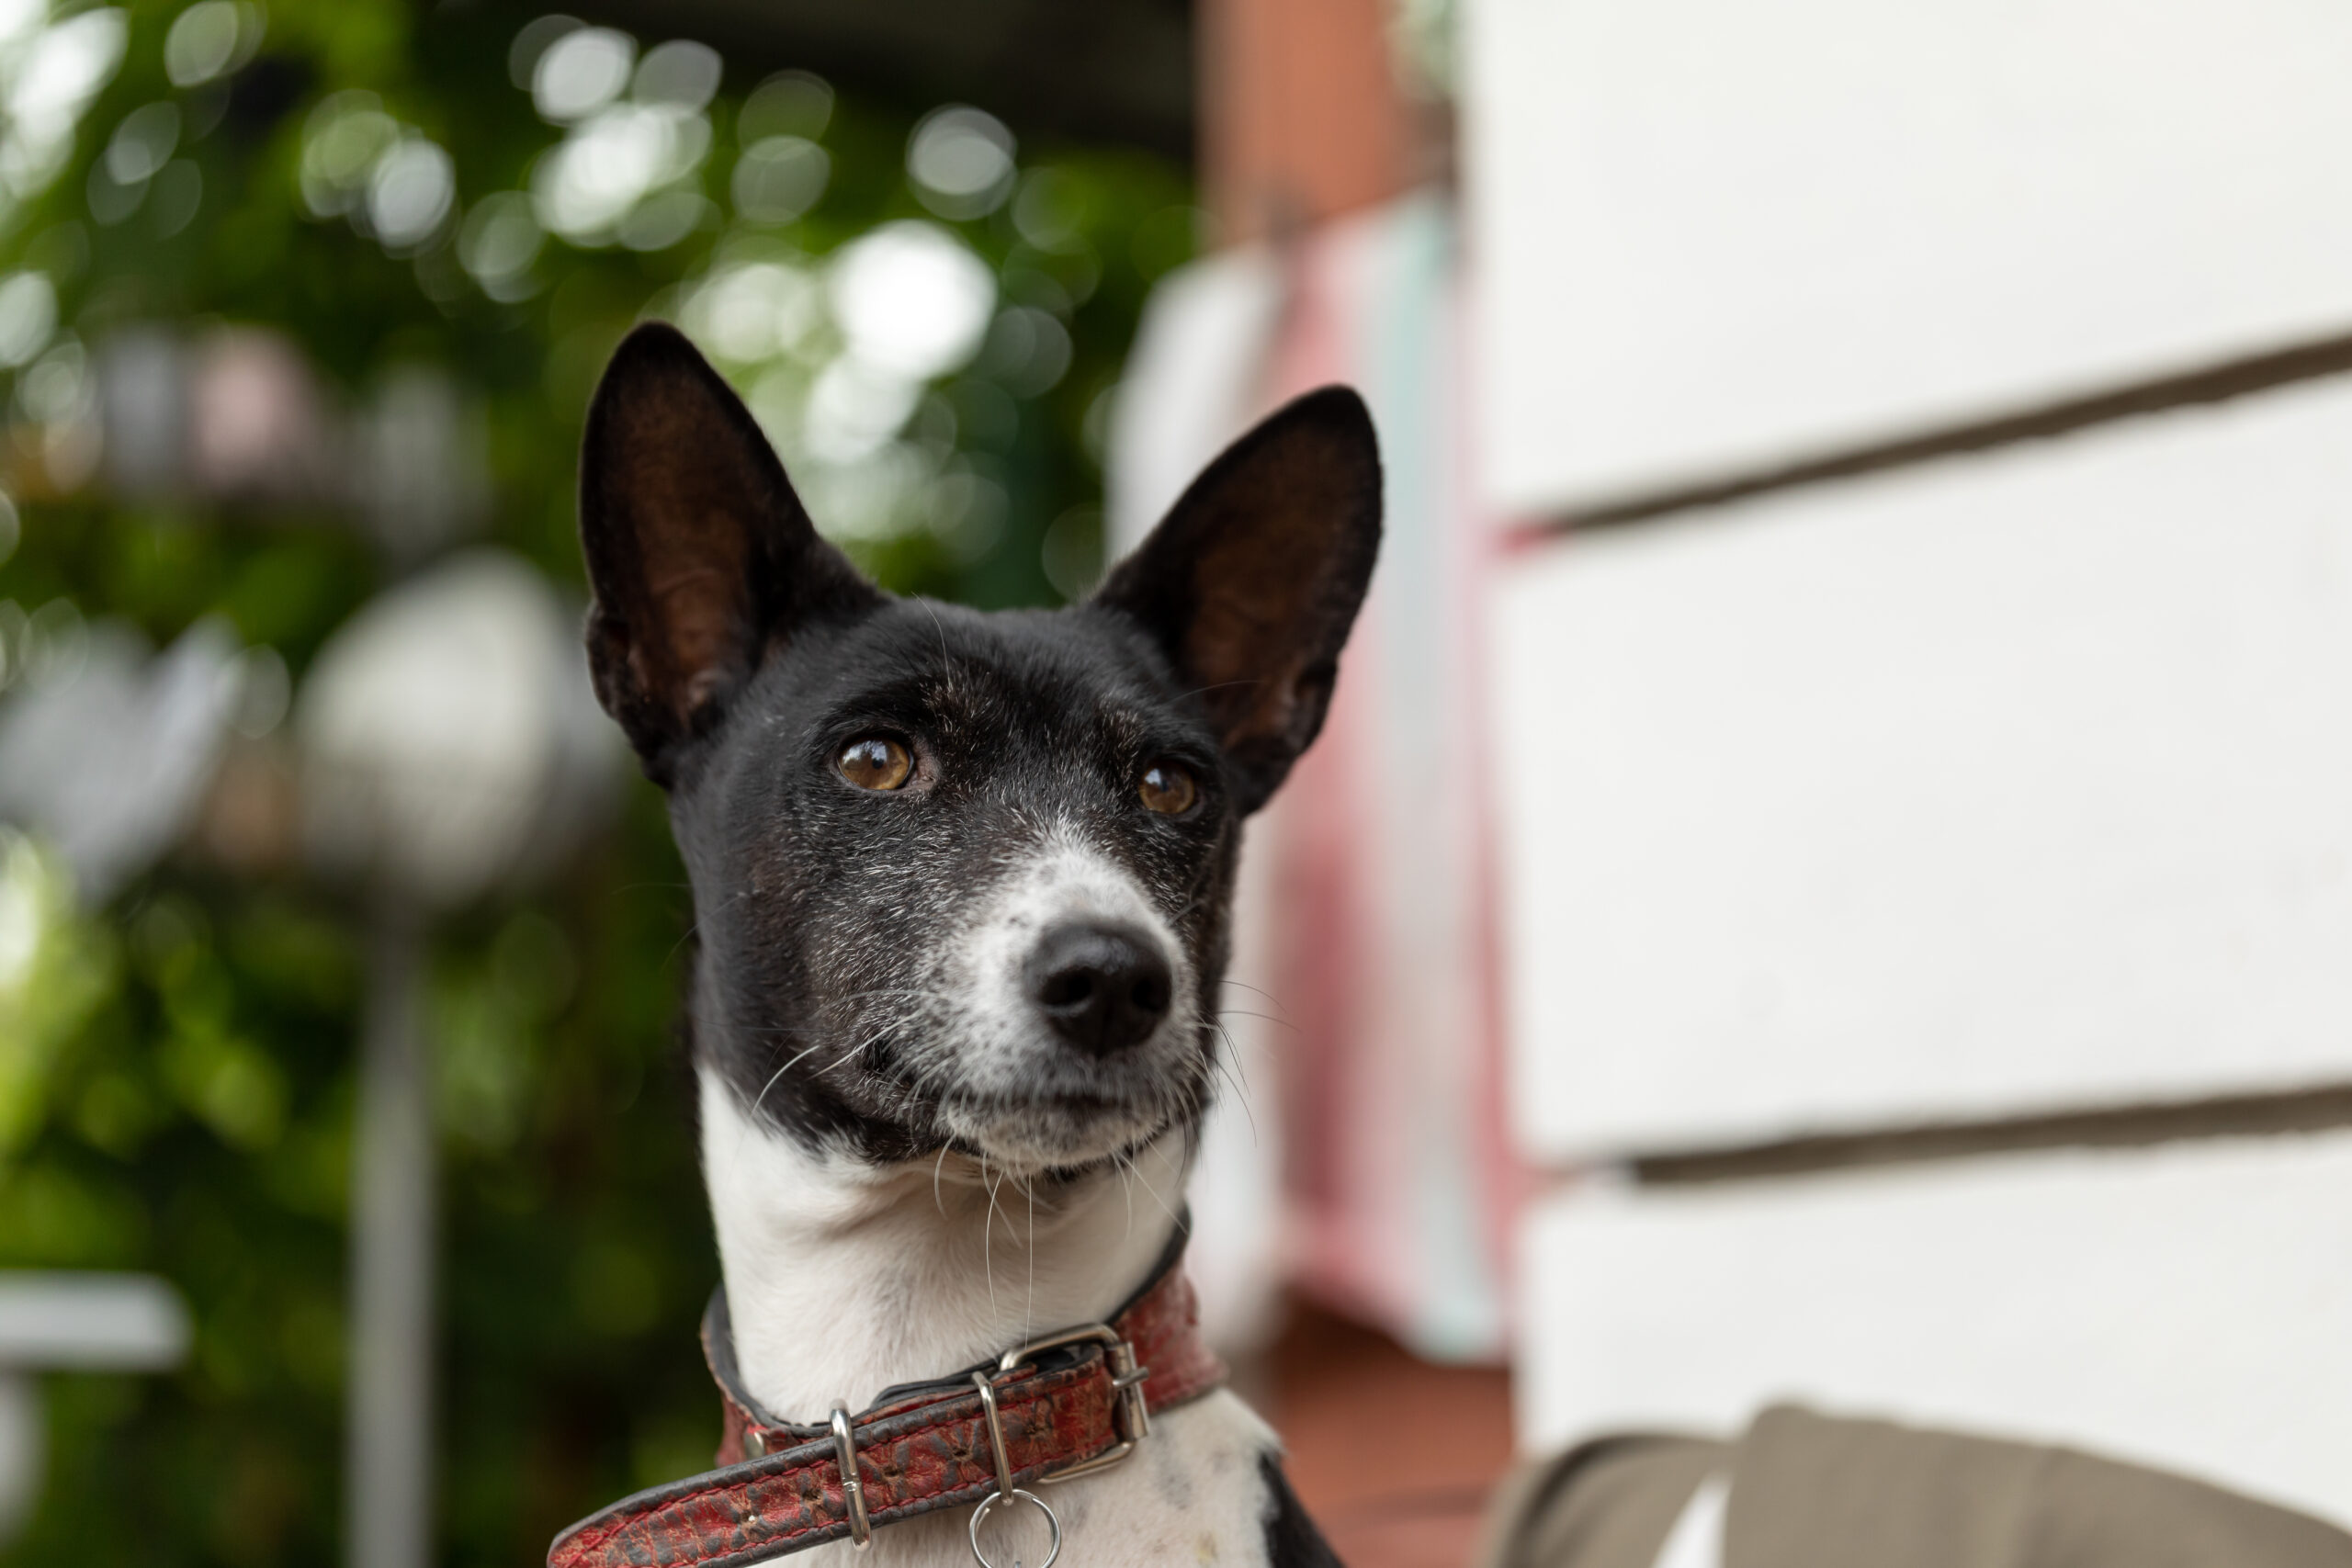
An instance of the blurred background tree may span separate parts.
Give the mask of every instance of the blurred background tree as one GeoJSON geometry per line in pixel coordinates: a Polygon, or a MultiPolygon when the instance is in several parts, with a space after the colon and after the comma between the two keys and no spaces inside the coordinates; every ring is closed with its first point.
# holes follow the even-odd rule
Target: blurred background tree
{"type": "MultiPolygon", "coordinates": [[[[1149,284],[1194,244],[1186,171],[1160,153],[1027,137],[978,109],[863,98],[807,72],[741,73],[710,50],[505,7],[373,0],[203,0],[81,8],[0,3],[0,706],[111,649],[233,632],[229,735],[185,843],[107,879],[38,834],[0,827],[0,1268],[140,1269],[173,1280],[193,1311],[193,1351],[176,1375],[48,1378],[49,1463],[35,1510],[0,1555],[8,1563],[316,1562],[338,1558],[353,1071],[365,974],[356,902],[303,869],[286,713],[322,643],[364,603],[456,547],[492,543],[526,559],[579,604],[572,472],[585,402],[606,354],[637,319],[680,321],[748,396],[823,527],[888,586],[992,605],[1057,602],[1100,572],[1099,453],[1110,389],[1149,284]]],[[[612,826],[526,896],[472,908],[437,929],[428,980],[442,1149],[438,1557],[452,1563],[536,1562],[553,1529],[616,1495],[705,1467],[718,1429],[693,1331],[716,1274],[672,1032],[687,902],[656,795],[634,782],[612,826]]]]}

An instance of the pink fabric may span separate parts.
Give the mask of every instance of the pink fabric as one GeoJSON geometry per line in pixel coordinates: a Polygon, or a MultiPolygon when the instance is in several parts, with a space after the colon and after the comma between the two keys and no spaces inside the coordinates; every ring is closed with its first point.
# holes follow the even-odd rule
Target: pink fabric
{"type": "Polygon", "coordinates": [[[1327,729],[1252,835],[1252,852],[1274,857],[1274,911],[1263,960],[1282,1016],[1286,1200],[1295,1231],[1295,1283],[1331,1305],[1385,1326],[1421,1352],[1447,1359],[1493,1359],[1507,1347],[1507,1235],[1526,1181],[1510,1151],[1499,1087],[1502,1059],[1486,789],[1509,750],[1480,714],[1481,594],[1503,536],[1474,506],[1467,480],[1458,276],[1450,209],[1419,197],[1309,236],[1290,256],[1289,306],[1268,358],[1267,407],[1325,382],[1346,381],[1365,393],[1381,434],[1387,483],[1386,536],[1371,598],[1348,649],[1327,729]]]}

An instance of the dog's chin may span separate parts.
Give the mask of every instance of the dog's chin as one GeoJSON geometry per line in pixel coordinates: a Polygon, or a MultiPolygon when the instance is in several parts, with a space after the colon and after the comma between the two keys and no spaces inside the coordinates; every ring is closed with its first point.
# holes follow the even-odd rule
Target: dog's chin
{"type": "Polygon", "coordinates": [[[1019,1100],[953,1100],[938,1109],[940,1130],[953,1145],[978,1154],[993,1165],[1017,1174],[1081,1170],[1129,1156],[1170,1131],[1181,1119],[1176,1107],[1154,1100],[1062,1095],[1019,1100]]]}

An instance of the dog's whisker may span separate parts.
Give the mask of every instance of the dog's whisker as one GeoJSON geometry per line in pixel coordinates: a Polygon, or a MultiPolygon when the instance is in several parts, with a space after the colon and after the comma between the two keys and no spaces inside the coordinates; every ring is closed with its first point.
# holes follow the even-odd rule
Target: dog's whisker
{"type": "Polygon", "coordinates": [[[1250,679],[1230,681],[1213,683],[1195,688],[1184,694],[1188,697],[1220,690],[1260,685],[1265,683],[1260,680],[1250,679]]]}
{"type": "Polygon", "coordinates": [[[812,1045],[797,1053],[775,1070],[770,1076],[751,1106],[751,1117],[755,1122],[767,1094],[792,1066],[822,1046],[812,1045]]]}
{"type": "MultiPolygon", "coordinates": [[[[1261,1146],[1259,1130],[1254,1120],[1254,1111],[1250,1103],[1246,1088],[1236,1081],[1230,1073],[1227,1072],[1227,1081],[1235,1087],[1237,1100],[1243,1110],[1252,1134],[1253,1147],[1261,1146]]],[[[1222,1062],[1212,1064],[1219,1073],[1227,1071],[1222,1062]]]]}
{"type": "Polygon", "coordinates": [[[1238,1042],[1230,1032],[1219,1021],[1214,1021],[1213,1025],[1217,1031],[1227,1048],[1220,1060],[1229,1056],[1233,1072],[1238,1076],[1245,1097],[1251,1087],[1248,1078],[1246,1060],[1238,1042]]]}
{"type": "MultiPolygon", "coordinates": [[[[663,964],[665,967],[698,932],[703,920],[697,918],[664,955],[663,964]]],[[[752,895],[752,889],[747,887],[721,902],[711,913],[718,914],[752,895]]]]}
{"type": "Polygon", "coordinates": [[[1222,1042],[1225,1049],[1210,1057],[1213,1066],[1221,1068],[1230,1063],[1231,1072],[1238,1076],[1239,1088],[1245,1099],[1251,1089],[1247,1075],[1246,1063],[1238,1042],[1219,1019],[1212,1019],[1208,1023],[1222,1042]]]}
{"type": "Polygon", "coordinates": [[[988,1287],[991,1314],[995,1306],[992,1274],[990,1224],[992,1221],[994,1198],[993,1190],[989,1185],[989,1163],[986,1154],[980,1156],[980,1182],[988,1197],[988,1208],[984,1210],[982,1224],[983,1232],[984,1279],[988,1287]]]}
{"type": "Polygon", "coordinates": [[[888,1032],[888,1027],[856,1043],[831,1062],[816,1071],[811,1077],[820,1077],[841,1066],[881,1040],[888,1032]]]}
{"type": "Polygon", "coordinates": [[[1112,1157],[1120,1179],[1125,1201],[1125,1235],[1132,1235],[1134,1213],[1132,1200],[1132,1187],[1129,1178],[1131,1165],[1123,1153],[1114,1151],[1112,1157]]]}
{"type": "MultiPolygon", "coordinates": [[[[822,1041],[795,1054],[771,1074],[752,1104],[752,1116],[756,1117],[766,1096],[791,1068],[823,1047],[822,1041]]],[[[821,1077],[878,1042],[888,1032],[888,1025],[854,1044],[838,1058],[816,1071],[811,1077],[821,1077]]],[[[776,1030],[753,1032],[806,1033],[806,1030],[776,1030]]]]}
{"type": "Polygon", "coordinates": [[[1303,1027],[1290,1021],[1274,1015],[1240,1009],[1220,1009],[1215,1015],[1219,1018],[1237,1016],[1261,1020],[1294,1032],[1300,1032],[1303,1027]]]}
{"type": "Polygon", "coordinates": [[[1171,1222],[1181,1226],[1182,1222],[1141,1171],[1139,1166],[1130,1158],[1129,1165],[1136,1179],[1171,1222]]]}
{"type": "Polygon", "coordinates": [[[984,1249],[984,1270],[989,1292],[991,1314],[995,1312],[996,1304],[992,1269],[992,1232],[997,1212],[997,1191],[1002,1179],[1001,1173],[996,1183],[989,1183],[986,1156],[982,1156],[982,1179],[988,1194],[988,1205],[983,1220],[984,1249]]]}

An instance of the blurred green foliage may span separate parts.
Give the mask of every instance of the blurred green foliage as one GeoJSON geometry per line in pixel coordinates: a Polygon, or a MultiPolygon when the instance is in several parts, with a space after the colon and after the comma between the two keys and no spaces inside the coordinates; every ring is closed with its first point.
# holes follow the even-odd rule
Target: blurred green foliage
{"type": "MultiPolygon", "coordinates": [[[[296,680],[328,633],[397,570],[360,525],[332,505],[114,501],[98,479],[43,494],[40,372],[136,323],[266,325],[300,345],[337,399],[357,402],[394,367],[424,362],[451,373],[486,419],[491,537],[581,594],[571,489],[582,414],[603,355],[640,313],[672,311],[731,256],[777,255],[807,267],[881,223],[926,216],[904,172],[913,114],[842,95],[820,136],[831,173],[820,200],[792,221],[755,223],[732,204],[738,107],[755,84],[730,69],[708,110],[709,152],[667,187],[709,202],[676,243],[642,250],[550,238],[494,299],[457,254],[464,219],[498,193],[522,190],[561,136],[510,77],[509,52],[530,11],[385,0],[274,0],[258,51],[222,78],[177,87],[165,75],[165,39],[184,6],[136,0],[118,70],[85,109],[63,167],[6,209],[0,270],[38,269],[55,286],[59,345],[11,378],[8,456],[24,494],[20,539],[0,531],[0,632],[54,613],[126,619],[160,644],[208,613],[281,653],[296,680]],[[429,242],[402,254],[303,198],[305,132],[332,95],[356,92],[450,153],[458,203],[429,242]],[[158,175],[129,214],[96,221],[97,164],[127,116],[160,101],[177,107],[176,185],[158,175]]],[[[356,911],[286,864],[260,871],[184,852],[95,912],[75,908],[64,867],[33,840],[0,829],[0,1267],[147,1269],[170,1278],[192,1304],[196,1347],[176,1375],[47,1377],[51,1450],[40,1508],[0,1560],[25,1564],[325,1562],[339,1556],[347,1165],[363,959],[356,911]]],[[[552,1529],[616,1495],[706,1466],[718,1431],[694,1327],[716,1274],[672,1032],[687,903],[658,797],[636,784],[616,826],[548,886],[449,921],[437,934],[431,988],[443,1139],[440,1423],[441,1560],[460,1564],[537,1562],[552,1529]]],[[[984,474],[1006,500],[985,550],[921,524],[939,488],[908,491],[912,525],[846,541],[888,586],[998,604],[1054,601],[1044,557],[1052,525],[1064,555],[1089,550],[1102,409],[1151,279],[1190,251],[1183,171],[1131,151],[1024,147],[1019,197],[945,227],[991,267],[1003,293],[1062,321],[1072,351],[1057,378],[992,377],[989,354],[931,387],[908,426],[932,477],[984,474]]]]}

